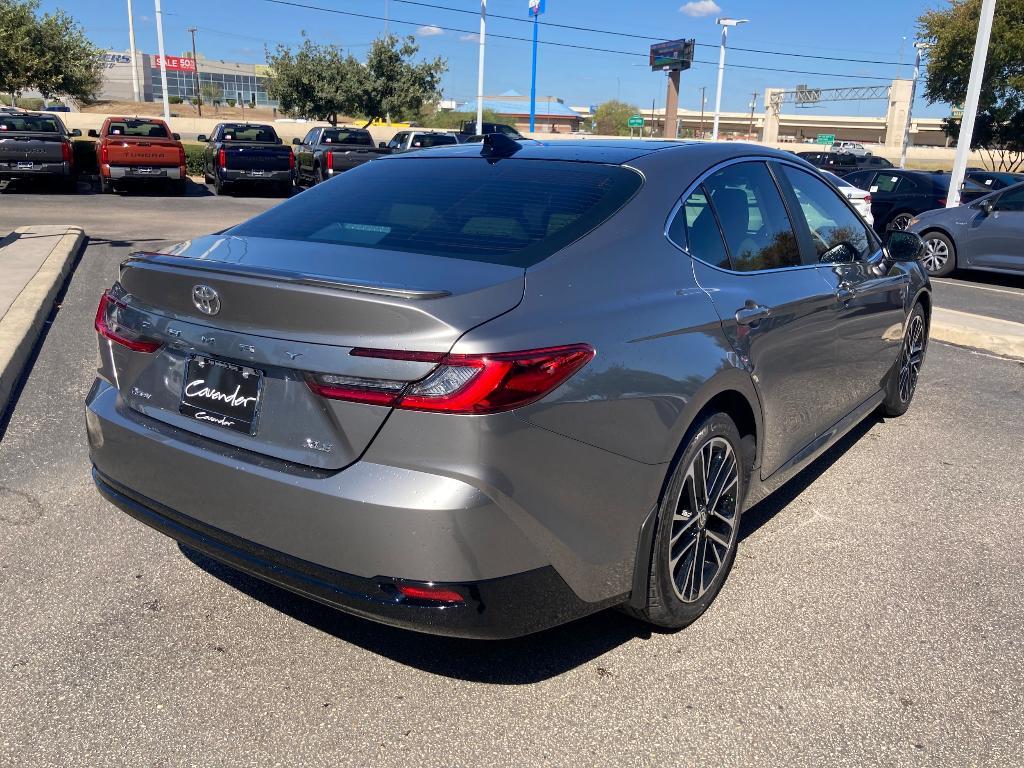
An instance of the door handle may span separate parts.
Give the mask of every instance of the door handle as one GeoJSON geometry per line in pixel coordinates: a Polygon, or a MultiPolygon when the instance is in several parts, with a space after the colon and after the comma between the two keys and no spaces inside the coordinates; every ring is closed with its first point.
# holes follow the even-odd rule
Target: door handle
{"type": "Polygon", "coordinates": [[[771,311],[770,307],[758,304],[749,299],[744,306],[735,312],[735,320],[739,325],[750,326],[756,326],[760,321],[769,317],[771,311]]]}
{"type": "Polygon", "coordinates": [[[853,299],[858,294],[849,284],[841,283],[835,292],[836,299],[841,302],[846,303],[853,299]]]}

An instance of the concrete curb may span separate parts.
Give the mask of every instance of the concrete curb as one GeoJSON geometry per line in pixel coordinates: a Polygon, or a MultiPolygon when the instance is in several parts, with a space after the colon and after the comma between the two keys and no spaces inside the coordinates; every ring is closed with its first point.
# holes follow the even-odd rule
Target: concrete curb
{"type": "MultiPolygon", "coordinates": [[[[84,240],[84,232],[80,227],[66,226],[61,236],[59,229],[53,233],[56,239],[48,255],[0,320],[0,417],[4,414],[46,320],[49,316],[55,298],[65,281],[84,240]]],[[[16,229],[15,234],[33,234],[36,228],[29,226],[16,229]]],[[[18,248],[16,241],[5,248],[18,248]]]]}
{"type": "Polygon", "coordinates": [[[983,350],[1002,356],[1024,360],[1024,324],[949,309],[935,308],[932,314],[930,333],[931,338],[958,345],[983,350]]]}

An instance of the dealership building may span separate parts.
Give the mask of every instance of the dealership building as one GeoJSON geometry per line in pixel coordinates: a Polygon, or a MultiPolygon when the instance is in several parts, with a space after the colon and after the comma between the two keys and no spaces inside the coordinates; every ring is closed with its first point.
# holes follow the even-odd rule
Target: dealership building
{"type": "MultiPolygon", "coordinates": [[[[200,55],[195,59],[190,56],[166,56],[167,97],[180,97],[183,101],[195,99],[198,89],[209,83],[219,88],[223,99],[241,100],[247,104],[255,103],[261,106],[276,106],[276,101],[269,99],[266,89],[268,67],[263,64],[247,64],[206,58],[200,55]]],[[[138,80],[141,100],[149,102],[161,101],[163,96],[159,56],[155,54],[123,51],[109,51],[104,54],[104,74],[99,99],[113,101],[134,101],[132,71],[134,67],[138,80]]]]}

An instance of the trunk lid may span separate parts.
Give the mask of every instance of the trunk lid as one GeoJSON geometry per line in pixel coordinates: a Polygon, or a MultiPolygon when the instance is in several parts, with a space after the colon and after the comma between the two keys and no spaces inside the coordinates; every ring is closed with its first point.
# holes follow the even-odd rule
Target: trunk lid
{"type": "Polygon", "coordinates": [[[178,143],[172,139],[148,138],[129,137],[111,137],[106,140],[107,154],[109,164],[115,166],[178,166],[180,158],[178,148],[178,143]]]}
{"type": "Polygon", "coordinates": [[[64,140],[60,135],[41,135],[9,133],[5,132],[0,139],[0,162],[11,163],[23,162],[56,163],[62,162],[63,158],[62,144],[64,140]]]}
{"type": "Polygon", "coordinates": [[[273,171],[286,170],[290,168],[289,156],[291,152],[290,148],[271,144],[248,144],[243,145],[224,146],[227,169],[238,170],[260,170],[273,171]]]}
{"type": "MultiPolygon", "coordinates": [[[[446,353],[467,330],[515,307],[522,299],[525,283],[524,270],[515,267],[353,247],[249,237],[207,236],[155,254],[136,254],[122,264],[120,286],[124,293],[121,325],[164,344],[155,354],[138,353],[110,344],[112,375],[129,407],[182,429],[261,454],[324,469],[340,469],[359,458],[389,413],[391,407],[323,399],[311,391],[304,378],[308,372],[403,382],[419,380],[433,369],[435,363],[350,356],[354,347],[446,353]],[[199,358],[225,363],[262,377],[253,430],[236,432],[182,404],[185,391],[202,392],[200,368],[188,361],[199,358]],[[192,298],[197,285],[216,292],[217,312],[204,315],[192,298]]],[[[225,415],[221,403],[210,401],[209,415],[225,415]]],[[[219,391],[231,394],[238,379],[229,377],[219,391]]]]}

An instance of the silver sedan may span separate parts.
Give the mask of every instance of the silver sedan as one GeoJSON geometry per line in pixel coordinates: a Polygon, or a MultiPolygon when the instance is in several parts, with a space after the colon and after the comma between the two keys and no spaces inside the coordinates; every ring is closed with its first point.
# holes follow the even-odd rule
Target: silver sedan
{"type": "Polygon", "coordinates": [[[929,274],[935,277],[946,276],[958,267],[1013,274],[1024,274],[1024,182],[989,194],[968,205],[932,210],[916,215],[910,222],[907,230],[920,234],[925,244],[925,251],[922,261],[929,274]]]}

